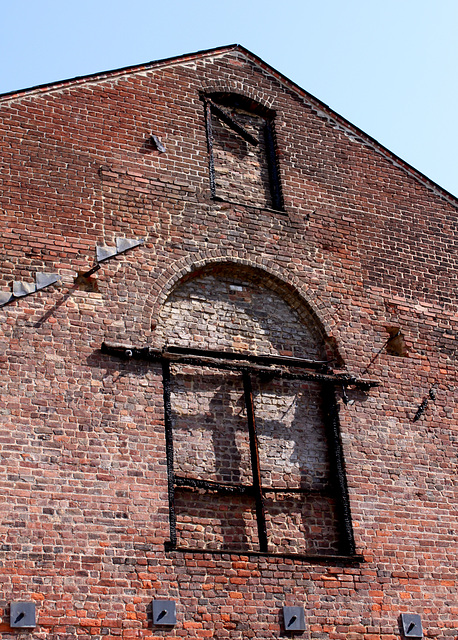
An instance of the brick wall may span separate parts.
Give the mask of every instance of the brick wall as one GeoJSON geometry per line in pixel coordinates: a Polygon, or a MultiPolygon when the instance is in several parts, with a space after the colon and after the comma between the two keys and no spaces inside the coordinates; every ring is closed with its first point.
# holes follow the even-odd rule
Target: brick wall
{"type": "MultiPolygon", "coordinates": [[[[162,638],[167,637],[274,638],[283,636],[282,605],[304,606],[307,638],[390,640],[399,636],[399,614],[420,613],[426,637],[456,638],[456,451],[457,421],[456,200],[243,49],[235,47],[1,98],[0,221],[2,225],[0,291],[11,291],[12,281],[34,282],[36,272],[58,273],[58,283],[0,307],[0,456],[1,516],[0,520],[1,638],[162,638]],[[265,493],[269,553],[259,553],[253,497],[182,489],[175,493],[179,545],[200,551],[168,550],[170,519],[161,363],[102,354],[102,342],[162,348],[163,344],[331,360],[332,369],[381,382],[373,389],[335,386],[355,549],[353,557],[342,555],[339,539],[342,517],[332,493],[324,497],[334,471],[320,383],[252,377],[263,484],[280,490],[296,483],[309,494],[265,493]],[[276,154],[284,211],[272,211],[262,147],[228,164],[233,186],[221,188],[227,147],[218,158],[216,199],[212,199],[204,95],[244,95],[242,112],[232,112],[248,130],[254,113],[274,116],[276,154]],[[115,246],[116,238],[143,238],[144,244],[103,262],[97,273],[80,278],[94,264],[96,245],[115,246]],[[36,602],[38,626],[30,631],[13,630],[8,623],[11,601],[36,602]],[[177,625],[167,630],[151,625],[151,601],[158,598],[177,602],[177,625]],[[403,349],[387,349],[386,341],[401,329],[403,349]],[[248,165],[252,191],[238,190],[248,165]],[[167,149],[162,154],[148,138],[157,134],[167,149]]],[[[176,471],[217,481],[248,482],[249,470],[246,413],[239,374],[201,366],[171,364],[171,397],[176,471]]],[[[215,126],[233,134],[218,117],[215,126]]]]}

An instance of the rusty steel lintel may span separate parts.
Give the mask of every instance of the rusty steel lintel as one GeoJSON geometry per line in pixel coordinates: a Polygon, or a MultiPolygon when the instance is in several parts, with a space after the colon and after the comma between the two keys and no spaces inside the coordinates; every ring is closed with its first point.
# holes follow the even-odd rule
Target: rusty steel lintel
{"type": "Polygon", "coordinates": [[[194,478],[188,478],[179,476],[175,476],[175,488],[192,490],[201,489],[208,491],[215,491],[219,493],[235,494],[244,494],[253,495],[253,487],[248,485],[235,485],[194,478]]]}
{"type": "Polygon", "coordinates": [[[263,498],[260,467],[258,444],[255,419],[252,388],[250,373],[244,370],[243,375],[244,396],[247,415],[252,472],[253,482],[253,487],[255,495],[258,536],[260,551],[268,551],[268,546],[264,502],[263,498]]]}
{"type": "Polygon", "coordinates": [[[174,492],[175,490],[174,464],[173,437],[172,408],[171,410],[170,365],[168,361],[162,361],[163,387],[164,409],[165,436],[166,440],[167,475],[168,485],[169,510],[170,518],[170,543],[171,547],[176,546],[177,540],[176,523],[175,500],[174,492]]]}
{"type": "Polygon", "coordinates": [[[146,347],[139,348],[125,345],[102,343],[101,352],[105,354],[127,359],[137,359],[152,362],[168,361],[172,364],[178,364],[207,367],[237,372],[250,371],[254,374],[262,375],[268,378],[280,378],[284,379],[312,381],[343,386],[353,386],[367,390],[380,384],[377,380],[358,378],[345,373],[321,373],[316,370],[322,363],[278,356],[254,356],[235,353],[210,351],[204,350],[166,347],[163,351],[146,347]],[[308,366],[315,370],[299,373],[291,372],[287,367],[304,369],[308,366]],[[278,369],[267,366],[269,362],[285,368],[278,369]],[[265,362],[266,366],[256,363],[265,362]],[[207,354],[216,354],[215,358],[207,354]]]}
{"type": "Polygon", "coordinates": [[[290,356],[273,355],[262,355],[246,354],[235,352],[231,352],[220,350],[216,350],[193,348],[168,345],[165,350],[166,353],[205,356],[230,360],[244,360],[259,364],[270,364],[287,365],[302,368],[307,368],[320,369],[329,365],[328,361],[322,361],[312,360],[290,356]]]}
{"type": "MultiPolygon", "coordinates": [[[[197,490],[214,491],[220,493],[253,495],[253,485],[248,485],[223,483],[215,481],[179,476],[175,475],[174,479],[175,483],[175,488],[193,491],[197,490]]],[[[267,493],[282,494],[325,495],[329,495],[331,487],[327,486],[321,488],[283,487],[261,486],[263,495],[267,493]]]]}
{"type": "Polygon", "coordinates": [[[259,142],[252,134],[235,120],[225,109],[218,105],[210,99],[206,97],[206,102],[214,113],[230,127],[240,135],[246,141],[254,146],[258,146],[259,142]]]}

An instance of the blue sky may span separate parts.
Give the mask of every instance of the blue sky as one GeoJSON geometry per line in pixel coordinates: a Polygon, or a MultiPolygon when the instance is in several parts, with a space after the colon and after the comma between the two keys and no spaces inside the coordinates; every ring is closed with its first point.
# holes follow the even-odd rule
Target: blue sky
{"type": "Polygon", "coordinates": [[[4,0],[0,25],[0,93],[64,79],[237,42],[249,49],[443,187],[458,197],[458,84],[457,80],[458,46],[458,0],[307,0],[232,0],[225,2],[202,0],[124,0],[4,0]]]}

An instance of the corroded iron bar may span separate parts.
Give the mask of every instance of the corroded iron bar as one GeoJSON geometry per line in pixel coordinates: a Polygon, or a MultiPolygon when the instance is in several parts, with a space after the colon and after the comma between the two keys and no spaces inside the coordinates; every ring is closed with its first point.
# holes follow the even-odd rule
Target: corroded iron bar
{"type": "MultiPolygon", "coordinates": [[[[253,495],[253,486],[239,484],[237,485],[224,483],[196,478],[192,478],[175,475],[174,480],[176,488],[192,490],[197,490],[214,491],[220,493],[232,493],[253,495]]],[[[324,495],[329,495],[330,491],[330,487],[326,486],[318,489],[299,487],[281,487],[261,486],[263,495],[267,493],[284,494],[324,495]]]]}
{"type": "Polygon", "coordinates": [[[344,459],[340,435],[340,428],[337,403],[335,394],[335,390],[332,385],[323,385],[322,393],[324,418],[330,457],[331,478],[333,483],[337,514],[340,527],[340,541],[341,553],[351,555],[355,555],[355,545],[352,524],[348,490],[345,471],[344,459]]]}
{"type": "Polygon", "coordinates": [[[207,136],[207,144],[209,160],[209,170],[210,188],[212,196],[216,196],[216,191],[215,170],[214,165],[213,142],[213,134],[211,118],[211,106],[207,99],[205,102],[205,117],[207,136]]]}
{"type": "Polygon", "coordinates": [[[194,478],[188,478],[179,476],[175,476],[175,487],[192,490],[201,489],[209,491],[215,491],[219,493],[226,493],[249,494],[253,494],[253,487],[246,485],[235,485],[213,481],[205,480],[194,478]]]}
{"type": "Polygon", "coordinates": [[[81,273],[81,277],[86,278],[90,277],[92,275],[96,272],[101,268],[101,265],[98,263],[91,268],[87,271],[82,274],[81,273]]]}
{"type": "MultiPolygon", "coordinates": [[[[367,389],[380,385],[377,380],[358,378],[345,373],[334,374],[330,373],[321,373],[317,371],[306,371],[298,373],[292,372],[289,368],[296,368],[305,369],[307,365],[298,363],[293,358],[290,362],[286,357],[282,362],[283,368],[275,368],[256,364],[251,358],[258,358],[267,363],[271,360],[269,356],[246,356],[242,354],[227,353],[218,357],[181,353],[176,353],[166,350],[162,351],[144,347],[138,348],[125,345],[111,345],[103,342],[101,349],[102,353],[128,359],[132,358],[152,362],[159,362],[165,360],[177,364],[185,364],[234,371],[251,371],[255,374],[263,375],[268,378],[280,378],[294,380],[307,380],[343,386],[355,386],[362,389],[367,389]]],[[[277,360],[278,356],[271,356],[277,366],[281,364],[277,360]]]]}
{"type": "Polygon", "coordinates": [[[176,346],[169,345],[165,348],[163,352],[177,354],[202,356],[232,360],[244,360],[259,364],[268,364],[287,365],[302,368],[322,369],[327,367],[328,361],[314,360],[289,356],[283,356],[274,354],[264,355],[245,354],[236,352],[231,352],[219,350],[202,349],[176,346]]]}
{"type": "Polygon", "coordinates": [[[264,128],[269,175],[270,187],[272,202],[272,208],[279,210],[283,210],[283,201],[277,163],[277,156],[275,148],[275,142],[273,126],[272,122],[266,121],[264,128]]]}
{"type": "Polygon", "coordinates": [[[218,105],[208,98],[207,97],[206,101],[210,106],[211,110],[222,120],[248,142],[254,146],[258,146],[259,142],[246,128],[241,125],[224,109],[218,105]]]}
{"type": "Polygon", "coordinates": [[[252,388],[250,375],[246,370],[243,374],[244,395],[247,414],[247,418],[249,434],[250,450],[251,461],[253,481],[253,487],[255,495],[258,535],[260,551],[267,551],[268,547],[264,503],[262,491],[258,444],[256,429],[253,400],[252,388]]]}
{"type": "Polygon", "coordinates": [[[177,542],[176,525],[175,498],[174,460],[173,443],[173,429],[172,420],[171,395],[170,364],[165,359],[162,363],[163,385],[164,411],[167,468],[168,486],[169,509],[170,519],[170,547],[175,547],[177,542]]]}

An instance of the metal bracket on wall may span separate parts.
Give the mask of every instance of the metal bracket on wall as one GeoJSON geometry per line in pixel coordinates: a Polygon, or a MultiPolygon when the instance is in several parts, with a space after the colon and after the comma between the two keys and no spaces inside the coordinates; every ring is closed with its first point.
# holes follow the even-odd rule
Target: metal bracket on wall
{"type": "MultiPolygon", "coordinates": [[[[47,287],[60,281],[59,275],[55,273],[43,273],[39,272],[35,274],[35,282],[13,281],[12,291],[0,291],[0,307],[5,305],[19,298],[27,296],[47,287]]],[[[125,252],[144,243],[144,239],[116,238],[116,247],[102,246],[96,246],[96,264],[79,276],[88,277],[100,269],[100,263],[110,258],[125,252]]]]}
{"type": "Polygon", "coordinates": [[[411,422],[416,422],[421,418],[425,411],[428,406],[430,400],[435,401],[436,399],[436,389],[434,385],[430,389],[427,397],[424,398],[411,422]]]}
{"type": "Polygon", "coordinates": [[[401,614],[401,623],[402,633],[405,638],[411,638],[418,639],[423,638],[423,633],[421,619],[420,615],[416,614],[401,614]]]}
{"type": "Polygon", "coordinates": [[[11,292],[0,291],[0,307],[18,298],[26,296],[36,292],[58,282],[59,278],[58,274],[46,273],[35,273],[35,283],[16,281],[13,282],[13,288],[11,292]]]}
{"type": "Polygon", "coordinates": [[[283,614],[285,631],[290,632],[298,632],[305,631],[305,617],[304,608],[299,606],[283,606],[283,614]]]}
{"type": "Polygon", "coordinates": [[[153,624],[157,626],[172,626],[176,625],[176,605],[175,601],[171,600],[153,600],[152,604],[153,624]]]}
{"type": "Polygon", "coordinates": [[[36,627],[36,619],[35,602],[12,602],[10,606],[10,627],[15,628],[32,628],[36,627]]]}
{"type": "Polygon", "coordinates": [[[152,144],[153,144],[160,153],[164,153],[166,151],[166,147],[165,146],[157,135],[151,134],[150,138],[149,139],[151,143],[152,144]]]}
{"type": "Polygon", "coordinates": [[[116,238],[116,247],[102,246],[96,246],[96,258],[98,263],[102,262],[119,254],[123,253],[128,250],[143,244],[144,240],[140,239],[116,238]]]}

